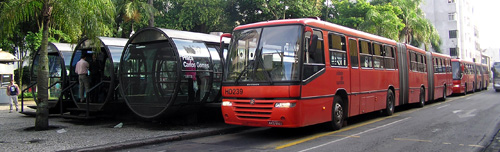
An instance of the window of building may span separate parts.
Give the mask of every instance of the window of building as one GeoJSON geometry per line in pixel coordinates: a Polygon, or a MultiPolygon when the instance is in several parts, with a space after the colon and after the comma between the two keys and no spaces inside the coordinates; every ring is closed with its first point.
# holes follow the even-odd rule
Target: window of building
{"type": "Polygon", "coordinates": [[[458,56],[457,49],[458,48],[450,48],[450,56],[458,56]]]}
{"type": "Polygon", "coordinates": [[[455,3],[455,0],[448,0],[448,3],[455,3]]]}
{"type": "Polygon", "coordinates": [[[448,14],[449,20],[453,21],[456,20],[456,13],[450,13],[448,14]]]}
{"type": "Polygon", "coordinates": [[[449,33],[449,38],[457,38],[457,30],[450,30],[449,33]]]}

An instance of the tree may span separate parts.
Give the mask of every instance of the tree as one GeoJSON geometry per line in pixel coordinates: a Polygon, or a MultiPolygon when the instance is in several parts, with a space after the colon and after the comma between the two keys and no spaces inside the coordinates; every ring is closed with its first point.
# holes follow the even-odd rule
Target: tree
{"type": "Polygon", "coordinates": [[[323,14],[321,12],[325,6],[324,5],[325,0],[230,0],[229,8],[232,8],[236,13],[231,12],[231,19],[238,22],[240,24],[246,24],[263,21],[270,20],[285,19],[294,18],[315,17],[319,17],[323,14]]]}
{"type": "Polygon", "coordinates": [[[363,0],[359,0],[356,2],[351,2],[347,0],[340,1],[332,1],[333,8],[328,8],[328,16],[327,21],[370,33],[385,37],[392,39],[397,40],[398,38],[399,31],[403,29],[404,25],[401,20],[397,17],[402,13],[400,9],[389,4],[377,5],[372,5],[363,0]]]}
{"type": "Polygon", "coordinates": [[[406,26],[402,22],[397,16],[402,13],[400,9],[389,4],[384,5],[374,5],[366,14],[364,22],[360,25],[359,29],[363,31],[381,36],[396,40],[398,39],[399,32],[406,26]]]}
{"type": "MultiPolygon", "coordinates": [[[[49,31],[52,28],[60,30],[67,34],[75,41],[82,35],[97,40],[97,36],[106,36],[112,33],[109,23],[113,23],[114,13],[114,8],[113,3],[109,0],[86,0],[82,1],[78,0],[7,0],[2,3],[0,13],[0,35],[7,37],[13,36],[12,32],[20,22],[30,22],[35,23],[41,27],[38,29],[42,31],[42,37],[39,62],[37,84],[38,90],[38,94],[36,102],[37,106],[35,125],[35,130],[45,130],[49,128],[48,113],[48,60],[47,51],[49,31]]],[[[100,46],[100,43],[95,44],[100,46]]]]}
{"type": "Polygon", "coordinates": [[[154,12],[156,12],[155,8],[152,5],[153,0],[139,0],[112,0],[116,6],[116,11],[118,15],[116,19],[118,26],[116,27],[121,27],[124,29],[123,25],[128,25],[127,30],[123,30],[121,37],[129,37],[137,28],[133,25],[139,25],[139,28],[145,27],[146,25],[152,27],[154,26],[154,12]]]}
{"type": "Polygon", "coordinates": [[[162,10],[161,14],[162,16],[158,18],[157,26],[164,27],[174,29],[183,30],[206,33],[213,31],[230,31],[235,24],[229,21],[225,11],[227,6],[228,2],[224,0],[194,0],[171,0],[167,3],[163,3],[163,5],[166,9],[162,10]]]}

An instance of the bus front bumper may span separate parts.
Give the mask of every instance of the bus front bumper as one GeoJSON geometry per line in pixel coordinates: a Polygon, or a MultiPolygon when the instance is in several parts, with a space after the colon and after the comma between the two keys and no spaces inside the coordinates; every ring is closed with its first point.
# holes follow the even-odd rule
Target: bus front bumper
{"type": "Polygon", "coordinates": [[[249,100],[233,100],[229,101],[224,101],[221,108],[223,117],[227,124],[258,127],[269,127],[292,128],[304,126],[301,123],[299,115],[300,111],[296,105],[296,101],[284,100],[283,101],[277,100],[265,101],[267,100],[257,101],[252,101],[253,103],[249,100]],[[289,107],[282,107],[281,103],[290,103],[289,107]]]}

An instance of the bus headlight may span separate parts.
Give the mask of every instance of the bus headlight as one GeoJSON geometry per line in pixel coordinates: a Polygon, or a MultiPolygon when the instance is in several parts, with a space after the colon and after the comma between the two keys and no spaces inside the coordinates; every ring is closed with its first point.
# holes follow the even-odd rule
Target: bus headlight
{"type": "Polygon", "coordinates": [[[295,107],[296,103],[276,103],[275,106],[277,108],[288,108],[295,107]]]}
{"type": "Polygon", "coordinates": [[[228,101],[223,101],[222,104],[222,106],[232,106],[232,102],[228,101]]]}
{"type": "Polygon", "coordinates": [[[457,88],[461,86],[458,84],[454,85],[453,87],[457,88]]]}

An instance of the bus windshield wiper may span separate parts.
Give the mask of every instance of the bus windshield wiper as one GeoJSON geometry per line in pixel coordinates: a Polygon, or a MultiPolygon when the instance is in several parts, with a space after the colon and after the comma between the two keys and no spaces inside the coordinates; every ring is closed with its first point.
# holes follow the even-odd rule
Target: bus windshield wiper
{"type": "Polygon", "coordinates": [[[255,63],[256,62],[251,62],[253,63],[249,63],[248,66],[247,64],[243,70],[238,76],[235,80],[235,84],[238,85],[239,81],[241,78],[243,74],[247,72],[249,67],[255,63]]]}

